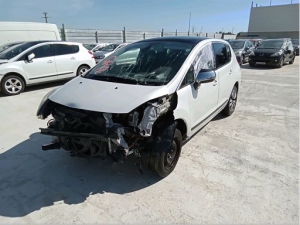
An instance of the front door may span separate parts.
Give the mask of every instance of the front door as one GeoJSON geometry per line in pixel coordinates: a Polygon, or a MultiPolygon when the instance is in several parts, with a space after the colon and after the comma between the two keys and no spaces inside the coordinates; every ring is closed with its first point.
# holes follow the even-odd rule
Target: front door
{"type": "Polygon", "coordinates": [[[25,73],[31,84],[32,83],[36,83],[40,82],[56,80],[57,78],[54,57],[51,51],[51,46],[50,44],[46,44],[41,46],[40,46],[33,49],[27,52],[22,59],[22,65],[25,73]],[[32,54],[30,53],[34,53],[35,57],[30,63],[26,58],[26,56],[32,54]]]}
{"type": "MultiPolygon", "coordinates": [[[[205,83],[201,84],[199,88],[196,90],[192,84],[187,86],[189,90],[189,98],[191,117],[191,122],[192,132],[200,128],[204,121],[212,115],[216,111],[218,103],[219,87],[218,77],[217,76],[213,82],[205,83]]],[[[212,44],[208,43],[200,49],[198,54],[195,59],[193,64],[189,70],[194,74],[195,79],[200,71],[207,70],[213,70],[215,65],[214,60],[214,55],[213,53],[212,44]]]]}

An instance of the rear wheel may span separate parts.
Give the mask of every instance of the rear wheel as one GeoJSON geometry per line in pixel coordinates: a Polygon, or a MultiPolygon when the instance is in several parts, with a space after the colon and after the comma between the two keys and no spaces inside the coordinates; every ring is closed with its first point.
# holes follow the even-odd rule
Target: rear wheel
{"type": "Polygon", "coordinates": [[[17,95],[21,93],[24,89],[25,88],[25,84],[23,80],[18,76],[14,75],[11,75],[4,77],[1,84],[1,90],[3,94],[8,96],[17,95]]]}
{"type": "Polygon", "coordinates": [[[87,72],[90,68],[90,67],[83,65],[84,66],[80,66],[77,71],[77,75],[76,73],[77,76],[81,76],[87,72]]]}
{"type": "Polygon", "coordinates": [[[236,86],[234,86],[231,93],[227,104],[223,111],[223,114],[227,116],[229,116],[234,112],[236,107],[237,101],[238,90],[236,86]]]}
{"type": "Polygon", "coordinates": [[[182,135],[180,131],[176,127],[176,123],[174,122],[161,129],[160,133],[158,135],[152,143],[149,150],[148,162],[148,166],[151,171],[155,174],[163,178],[169,175],[175,168],[179,159],[181,151],[182,143],[182,135]]]}

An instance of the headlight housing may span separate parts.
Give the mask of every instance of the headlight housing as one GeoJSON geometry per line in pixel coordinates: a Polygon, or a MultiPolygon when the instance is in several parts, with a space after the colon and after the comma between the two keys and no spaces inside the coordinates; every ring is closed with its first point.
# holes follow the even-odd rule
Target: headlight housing
{"type": "Polygon", "coordinates": [[[251,51],[249,55],[250,56],[255,56],[255,55],[254,51],[251,51]]]}
{"type": "Polygon", "coordinates": [[[38,118],[39,119],[43,119],[41,120],[45,119],[45,116],[43,114],[44,109],[45,110],[49,96],[55,92],[58,88],[56,88],[50,91],[45,95],[41,101],[37,111],[36,115],[38,118]]]}
{"type": "Polygon", "coordinates": [[[274,57],[282,55],[283,51],[281,49],[280,51],[275,53],[270,56],[273,57],[274,57]]]}

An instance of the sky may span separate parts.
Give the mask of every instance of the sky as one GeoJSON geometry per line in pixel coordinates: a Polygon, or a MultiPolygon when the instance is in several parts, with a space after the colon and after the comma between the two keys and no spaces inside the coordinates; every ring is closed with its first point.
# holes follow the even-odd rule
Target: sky
{"type": "MultiPolygon", "coordinates": [[[[124,26],[129,31],[159,31],[163,28],[166,31],[172,31],[187,32],[189,28],[189,16],[191,12],[190,30],[197,32],[211,32],[215,33],[220,31],[237,33],[248,30],[249,17],[252,0],[0,0],[0,21],[37,22],[46,22],[43,18],[43,12],[47,12],[49,17],[47,22],[56,24],[60,28],[64,24],[66,28],[88,29],[109,30],[122,30],[124,26]]],[[[271,0],[271,5],[290,4],[291,0],[271,0]]],[[[256,4],[264,6],[270,5],[270,0],[253,0],[255,6],[256,4]]],[[[295,3],[299,3],[299,0],[292,0],[295,3]]]]}

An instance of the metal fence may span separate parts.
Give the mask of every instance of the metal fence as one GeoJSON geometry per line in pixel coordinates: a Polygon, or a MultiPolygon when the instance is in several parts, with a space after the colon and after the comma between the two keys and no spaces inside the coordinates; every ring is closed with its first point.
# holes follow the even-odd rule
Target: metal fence
{"type": "Polygon", "coordinates": [[[83,29],[67,29],[63,26],[60,30],[61,39],[65,41],[71,41],[89,44],[96,43],[106,43],[129,42],[134,42],[139,40],[159,37],[170,36],[196,36],[214,38],[222,38],[222,34],[216,33],[198,33],[178,32],[177,30],[174,32],[165,32],[163,28],[161,31],[150,31],[146,32],[142,31],[127,31],[125,27],[121,30],[114,31],[112,30],[105,30],[83,29]]]}

